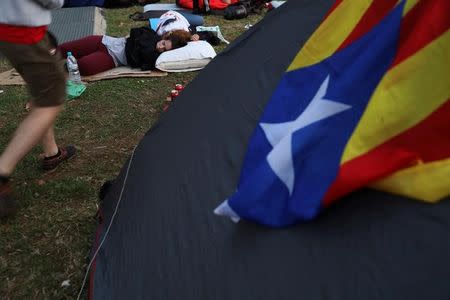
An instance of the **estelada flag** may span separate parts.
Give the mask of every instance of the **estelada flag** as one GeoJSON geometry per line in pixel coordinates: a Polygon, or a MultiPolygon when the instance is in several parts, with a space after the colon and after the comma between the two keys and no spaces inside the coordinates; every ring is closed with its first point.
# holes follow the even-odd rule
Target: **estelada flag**
{"type": "MultiPolygon", "coordinates": [[[[281,87],[297,76],[310,80],[297,97],[304,109],[314,102],[311,108],[326,107],[330,110],[302,120],[304,126],[292,134],[296,149],[301,142],[311,147],[302,153],[313,153],[314,147],[332,143],[321,138],[316,145],[299,139],[297,135],[313,139],[307,135],[326,134],[321,122],[328,122],[336,133],[346,129],[352,121],[355,125],[345,144],[339,136],[332,140],[344,145],[323,152],[339,152],[333,178],[340,178],[346,164],[364,155],[367,151],[345,160],[344,147],[368,147],[363,143],[350,142],[370,110],[381,85],[397,97],[385,104],[398,105],[407,100],[414,103],[392,113],[385,110],[374,115],[381,121],[406,113],[393,128],[414,128],[409,124],[415,108],[427,120],[430,102],[437,108],[445,106],[436,104],[448,75],[448,60],[437,58],[448,53],[448,34],[438,26],[448,12],[447,3],[429,0],[401,3],[404,7],[397,11],[398,3],[387,0],[351,0],[339,2],[330,13],[334,0],[290,0],[268,14],[224,49],[185,88],[177,99],[142,139],[101,202],[97,228],[91,254],[90,299],[150,299],[219,300],[239,299],[284,300],[300,299],[317,300],[326,298],[375,300],[384,299],[448,299],[450,270],[450,198],[431,205],[401,196],[364,188],[344,197],[312,222],[272,231],[251,222],[233,223],[212,213],[215,208],[236,191],[248,149],[255,128],[264,139],[267,132],[275,132],[274,124],[296,121],[302,110],[292,106],[292,117],[263,112],[272,106],[269,101],[282,93],[281,87]],[[427,32],[432,29],[434,38],[425,40],[418,26],[427,32]],[[360,54],[369,47],[381,55],[374,60],[370,53],[360,54]],[[363,55],[374,69],[363,71],[364,61],[359,55],[363,55]],[[344,75],[345,68],[362,76],[344,75]],[[413,86],[409,96],[399,96],[410,91],[403,86],[413,86]],[[383,45],[391,47],[395,50],[381,51],[383,45]],[[301,69],[309,69],[307,75],[301,74],[301,69]],[[306,125],[307,120],[317,121],[306,125]]],[[[401,148],[418,152],[424,166],[433,160],[414,147],[435,143],[431,133],[425,137],[416,135],[411,147],[401,148]]],[[[448,139],[444,122],[434,126],[433,134],[440,132],[439,144],[431,149],[449,152],[443,141],[448,139]]],[[[312,173],[323,169],[332,170],[325,154],[311,163],[312,173]]],[[[263,161],[271,148],[268,139],[254,157],[263,161]]],[[[370,168],[357,168],[351,180],[361,179],[370,168]]],[[[392,156],[386,155],[371,165],[382,166],[392,156]]],[[[311,156],[295,165],[297,173],[301,164],[309,165],[311,156]]],[[[383,134],[387,129],[377,130],[374,124],[364,128],[383,134]]],[[[280,179],[276,178],[280,189],[289,190],[280,179]]],[[[406,160],[405,165],[417,166],[417,160],[406,160]]],[[[319,211],[324,207],[325,191],[320,201],[319,211]]],[[[298,193],[296,181],[292,193],[298,193]]],[[[285,96],[287,105],[294,101],[285,96]]],[[[365,179],[356,186],[367,185],[365,179]]]]}
{"type": "Polygon", "coordinates": [[[450,0],[400,0],[348,1],[337,1],[325,19],[291,63],[267,105],[250,141],[236,192],[215,210],[216,214],[229,216],[234,220],[245,219],[276,227],[313,219],[326,207],[341,197],[359,188],[366,186],[434,203],[450,193],[450,0]]]}

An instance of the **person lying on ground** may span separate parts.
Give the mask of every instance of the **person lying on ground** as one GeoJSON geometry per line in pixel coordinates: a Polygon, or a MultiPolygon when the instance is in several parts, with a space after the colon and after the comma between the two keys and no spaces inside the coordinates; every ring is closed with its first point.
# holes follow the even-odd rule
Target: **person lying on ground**
{"type": "Polygon", "coordinates": [[[217,45],[220,44],[220,40],[214,34],[210,32],[197,32],[196,27],[191,25],[185,16],[180,13],[175,11],[170,10],[160,16],[158,23],[155,30],[160,37],[167,33],[176,30],[183,30],[187,32],[191,33],[191,41],[204,40],[213,45],[217,45]]]}
{"type": "Polygon", "coordinates": [[[84,76],[92,75],[112,69],[116,67],[125,65],[134,68],[140,68],[143,70],[150,70],[155,69],[155,64],[158,57],[163,52],[185,46],[191,39],[191,33],[181,30],[171,31],[161,37],[152,29],[145,27],[131,29],[129,37],[125,37],[117,38],[105,35],[103,36],[90,36],[77,40],[65,43],[58,46],[58,50],[65,58],[70,51],[77,60],[80,74],[84,76]]]}

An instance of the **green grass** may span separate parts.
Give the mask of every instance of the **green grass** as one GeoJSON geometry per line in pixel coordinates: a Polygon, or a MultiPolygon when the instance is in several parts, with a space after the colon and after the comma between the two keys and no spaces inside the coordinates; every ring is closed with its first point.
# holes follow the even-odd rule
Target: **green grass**
{"type": "MultiPolygon", "coordinates": [[[[72,299],[76,297],[86,270],[87,260],[96,223],[94,217],[97,207],[97,192],[103,182],[116,176],[136,144],[159,117],[167,95],[176,83],[188,84],[198,72],[170,74],[166,77],[123,79],[104,81],[89,84],[85,93],[79,98],[67,102],[65,108],[56,124],[56,132],[59,144],[74,143],[79,150],[78,157],[51,174],[43,174],[37,169],[40,150],[37,146],[20,164],[14,174],[13,185],[21,209],[15,218],[0,222],[0,299],[72,299]],[[70,279],[70,286],[61,288],[61,282],[70,279]]],[[[21,119],[25,116],[24,105],[28,98],[26,87],[0,87],[5,92],[0,95],[0,151],[2,151],[21,119]]],[[[118,36],[126,35],[130,28],[147,24],[129,20],[128,15],[141,9],[139,6],[126,9],[106,10],[108,34],[118,36]]],[[[219,25],[225,38],[231,41],[244,31],[247,24],[255,24],[262,16],[255,15],[242,20],[228,21],[218,16],[206,16],[205,26],[219,25]]],[[[10,68],[8,62],[0,61],[0,72],[10,68]]],[[[225,46],[215,47],[219,53],[225,46]]]]}

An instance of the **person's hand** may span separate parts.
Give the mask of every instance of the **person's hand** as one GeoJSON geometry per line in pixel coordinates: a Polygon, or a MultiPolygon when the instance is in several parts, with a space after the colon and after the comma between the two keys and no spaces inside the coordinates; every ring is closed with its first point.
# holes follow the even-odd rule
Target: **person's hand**
{"type": "Polygon", "coordinates": [[[193,34],[191,37],[191,41],[198,41],[200,38],[198,34],[193,34]]]}

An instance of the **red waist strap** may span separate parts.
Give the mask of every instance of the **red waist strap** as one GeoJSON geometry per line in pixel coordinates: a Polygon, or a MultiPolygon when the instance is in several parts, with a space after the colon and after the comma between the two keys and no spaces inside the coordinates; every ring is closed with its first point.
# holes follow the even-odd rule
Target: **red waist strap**
{"type": "Polygon", "coordinates": [[[42,40],[45,35],[47,31],[47,25],[36,27],[31,27],[11,25],[4,24],[0,24],[0,41],[22,44],[33,44],[37,43],[42,40]]]}

